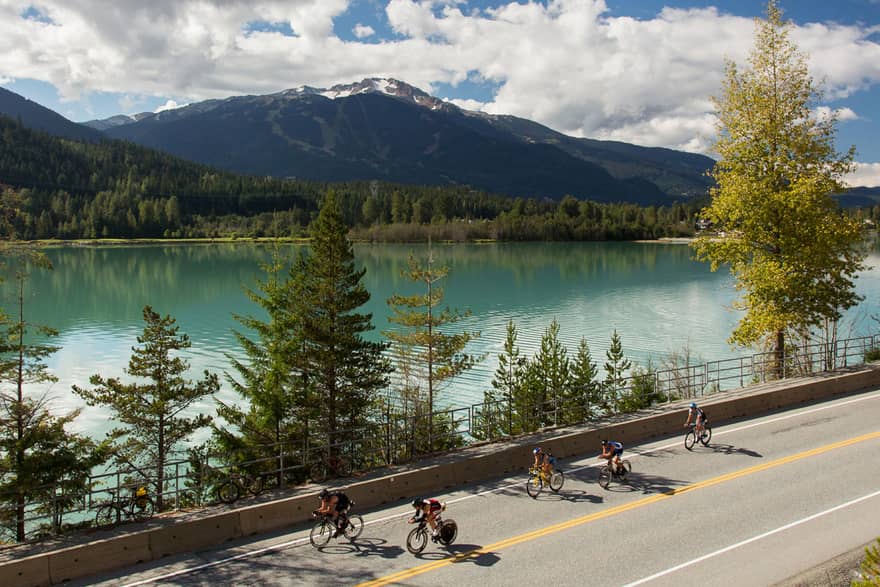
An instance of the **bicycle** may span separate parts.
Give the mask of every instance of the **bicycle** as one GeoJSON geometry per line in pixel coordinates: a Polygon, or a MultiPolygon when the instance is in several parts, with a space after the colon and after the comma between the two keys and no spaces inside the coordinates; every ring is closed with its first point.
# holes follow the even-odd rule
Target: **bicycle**
{"type": "Polygon", "coordinates": [[[324,481],[331,475],[338,477],[349,477],[352,473],[352,467],[351,463],[347,458],[340,455],[325,457],[311,465],[310,472],[310,477],[313,482],[320,483],[324,481]]]}
{"type": "Polygon", "coordinates": [[[613,479],[617,479],[621,482],[624,483],[631,471],[631,465],[629,461],[623,458],[620,463],[620,467],[618,468],[611,463],[607,464],[600,468],[598,480],[598,484],[604,489],[607,489],[613,479]]]}
{"type": "Polygon", "coordinates": [[[693,424],[690,424],[688,432],[686,432],[684,440],[684,445],[687,450],[691,450],[698,440],[704,446],[708,446],[711,439],[712,433],[711,427],[709,426],[708,421],[702,423],[703,429],[699,438],[697,438],[695,429],[697,425],[693,424]]]}
{"type": "Polygon", "coordinates": [[[218,500],[225,504],[230,504],[238,500],[243,493],[249,493],[254,496],[259,495],[263,490],[263,480],[262,476],[252,476],[248,474],[238,473],[229,473],[229,475],[226,480],[219,484],[215,490],[215,495],[218,500]]]}
{"type": "Polygon", "coordinates": [[[526,483],[527,494],[535,500],[540,493],[546,483],[554,493],[558,493],[561,489],[564,483],[564,473],[560,470],[554,470],[552,474],[548,477],[544,471],[536,466],[529,469],[529,477],[526,483]]]}
{"type": "MultiPolygon", "coordinates": [[[[325,546],[335,535],[337,527],[332,518],[332,513],[320,513],[316,511],[312,514],[317,520],[311,529],[309,535],[310,542],[312,546],[319,549],[325,546]]],[[[341,523],[343,530],[343,534],[350,542],[354,542],[360,535],[363,529],[364,524],[363,519],[359,514],[349,514],[346,512],[340,512],[341,523]]]]}
{"type": "Polygon", "coordinates": [[[131,492],[131,496],[124,498],[118,497],[117,490],[107,489],[111,496],[111,500],[99,506],[96,513],[95,524],[99,527],[111,526],[119,523],[124,519],[133,519],[137,521],[142,521],[153,517],[155,506],[145,487],[141,486],[131,492]]]}
{"type": "MultiPolygon", "coordinates": [[[[421,515],[418,526],[410,531],[407,537],[407,550],[413,554],[420,554],[425,548],[429,538],[427,515],[421,515]]],[[[439,511],[435,516],[434,520],[439,530],[436,536],[431,533],[430,537],[433,542],[438,542],[445,546],[449,546],[454,541],[457,536],[457,525],[455,521],[450,519],[444,521],[441,517],[441,513],[439,511]]],[[[441,512],[445,510],[445,502],[441,508],[441,512]]]]}

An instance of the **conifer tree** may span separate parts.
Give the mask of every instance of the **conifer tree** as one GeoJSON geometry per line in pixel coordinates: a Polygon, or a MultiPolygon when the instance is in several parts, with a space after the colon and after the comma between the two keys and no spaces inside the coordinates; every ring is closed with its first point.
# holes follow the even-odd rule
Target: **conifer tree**
{"type": "Polygon", "coordinates": [[[484,419],[490,421],[486,424],[487,429],[484,433],[487,437],[492,438],[498,436],[506,429],[511,434],[514,428],[514,398],[518,395],[522,384],[523,372],[527,364],[527,358],[521,355],[517,342],[518,335],[516,326],[513,320],[509,320],[506,329],[506,336],[502,352],[498,357],[498,363],[491,383],[494,390],[489,391],[484,394],[484,419]]]}
{"type": "Polygon", "coordinates": [[[585,338],[581,338],[576,356],[572,362],[570,372],[570,379],[566,404],[566,419],[570,422],[582,422],[593,416],[599,402],[601,393],[598,377],[599,373],[596,363],[592,360],[590,348],[585,338]]]}
{"type": "Polygon", "coordinates": [[[372,314],[356,311],[369,301],[370,295],[362,281],[367,269],[356,267],[353,249],[336,195],[331,191],[326,196],[318,216],[312,227],[310,251],[294,268],[302,282],[295,300],[290,303],[298,308],[297,320],[301,320],[301,331],[298,346],[298,370],[312,388],[321,440],[327,444],[331,457],[336,454],[345,438],[343,433],[369,424],[369,416],[380,392],[386,388],[392,367],[384,354],[387,343],[369,341],[364,337],[373,329],[372,314]]]}
{"type": "Polygon", "coordinates": [[[448,275],[448,268],[444,266],[438,267],[434,265],[433,251],[429,249],[428,257],[425,264],[421,264],[410,254],[407,270],[401,271],[401,275],[425,286],[425,292],[409,296],[394,295],[387,300],[392,312],[389,321],[403,328],[396,330],[390,330],[383,332],[393,344],[410,350],[409,354],[417,363],[424,366],[424,378],[427,385],[426,409],[428,422],[428,445],[433,448],[434,436],[434,410],[435,394],[445,382],[471,368],[481,358],[463,352],[468,342],[479,336],[478,332],[463,331],[452,333],[445,332],[441,329],[457,322],[468,316],[469,312],[440,308],[444,295],[443,288],[437,284],[448,275]]]}
{"type": "Polygon", "coordinates": [[[607,409],[616,410],[620,399],[622,389],[623,389],[627,370],[631,368],[631,362],[625,358],[620,337],[615,329],[612,334],[610,346],[606,353],[606,361],[604,365],[606,375],[603,385],[603,406],[607,409]]]}
{"type": "Polygon", "coordinates": [[[149,476],[147,469],[151,469],[158,509],[162,509],[165,478],[165,466],[172,451],[189,438],[197,430],[210,424],[211,416],[204,414],[184,415],[186,410],[194,403],[220,390],[217,375],[205,371],[203,379],[193,382],[183,378],[189,367],[188,361],[172,354],[191,347],[188,335],[179,332],[175,319],[168,315],[163,318],[148,305],[143,310],[145,325],[142,335],[137,337],[138,346],[133,348],[126,372],[128,376],[148,381],[126,383],[118,378],[105,378],[99,374],[91,375],[90,382],[95,388],[89,389],[73,386],[73,391],[91,405],[101,405],[110,408],[113,418],[123,425],[108,432],[108,437],[114,441],[114,454],[118,463],[133,467],[145,477],[149,476]]]}
{"type": "Polygon", "coordinates": [[[858,221],[840,212],[831,195],[843,190],[842,178],[852,170],[854,149],[839,155],[834,146],[836,116],[818,116],[814,112],[821,96],[809,74],[806,60],[789,38],[790,23],[784,21],[775,0],[769,0],[766,18],[757,21],[755,43],[747,69],[740,70],[735,63],[728,61],[720,98],[714,98],[719,131],[715,148],[720,157],[711,174],[718,185],[711,190],[712,202],[702,215],[716,230],[694,241],[695,253],[715,270],[728,266],[742,295],[733,306],[746,312],[731,335],[730,342],[747,346],[769,342],[776,354],[776,368],[782,370],[786,333],[801,333],[821,325],[824,319],[838,319],[843,311],[859,303],[853,280],[862,267],[861,230],[858,221]]]}
{"type": "Polygon", "coordinates": [[[542,425],[559,424],[558,418],[563,409],[566,392],[569,386],[570,370],[570,362],[567,356],[567,350],[559,340],[559,322],[554,318],[542,336],[541,345],[532,362],[537,378],[532,382],[538,386],[534,395],[542,415],[542,425]]]}
{"type": "Polygon", "coordinates": [[[875,587],[880,586],[880,537],[873,544],[865,548],[865,557],[860,566],[860,577],[852,582],[852,587],[875,587]]]}
{"type": "Polygon", "coordinates": [[[25,319],[26,286],[29,267],[51,269],[51,265],[43,255],[29,250],[18,250],[16,275],[17,285],[17,314],[15,318],[3,314],[0,318],[0,458],[0,526],[19,542],[25,540],[28,533],[26,518],[30,509],[52,514],[52,530],[59,531],[64,510],[87,490],[91,469],[105,460],[105,447],[80,434],[70,432],[65,428],[78,417],[79,409],[62,416],[50,414],[48,396],[43,392],[35,397],[28,393],[29,389],[57,381],[44,362],[59,347],[35,341],[58,335],[54,329],[32,323],[25,319]]]}

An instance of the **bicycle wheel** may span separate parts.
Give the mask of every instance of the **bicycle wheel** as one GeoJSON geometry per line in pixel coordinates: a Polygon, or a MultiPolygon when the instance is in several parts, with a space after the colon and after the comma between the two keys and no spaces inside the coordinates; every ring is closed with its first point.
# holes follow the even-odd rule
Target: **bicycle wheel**
{"type": "Polygon", "coordinates": [[[526,486],[528,495],[533,498],[537,498],[543,487],[543,482],[541,478],[540,474],[535,474],[530,476],[527,481],[526,486]]]}
{"type": "Polygon", "coordinates": [[[320,483],[326,480],[328,476],[328,468],[323,462],[319,462],[312,465],[310,469],[310,479],[316,483],[320,483]]]}
{"type": "Polygon", "coordinates": [[[564,473],[561,471],[554,471],[550,479],[549,484],[550,488],[554,493],[558,493],[561,489],[564,483],[564,473]]]}
{"type": "Polygon", "coordinates": [[[358,538],[363,530],[364,524],[362,517],[359,514],[349,515],[347,523],[344,529],[344,535],[352,542],[358,538]]]}
{"type": "Polygon", "coordinates": [[[249,493],[255,496],[259,495],[264,489],[263,477],[259,476],[245,478],[244,482],[247,490],[249,493]]]}
{"type": "Polygon", "coordinates": [[[149,519],[154,515],[155,505],[152,499],[148,496],[136,497],[132,512],[132,517],[138,521],[143,521],[149,519]]]}
{"type": "Polygon", "coordinates": [[[706,425],[700,438],[700,442],[705,446],[708,446],[711,439],[712,433],[711,427],[706,425]]]}
{"type": "Polygon", "coordinates": [[[598,483],[603,489],[607,489],[610,484],[612,478],[611,469],[607,465],[600,468],[599,473],[598,479],[598,483]]]}
{"type": "Polygon", "coordinates": [[[326,519],[322,519],[315,523],[311,529],[309,534],[310,542],[315,548],[320,548],[326,545],[335,533],[335,527],[326,519]]]}
{"type": "Polygon", "coordinates": [[[418,554],[422,552],[426,546],[428,541],[428,534],[426,528],[418,527],[411,530],[407,538],[407,550],[413,554],[418,554]]]}
{"type": "Polygon", "coordinates": [[[621,468],[618,476],[621,481],[626,481],[628,476],[631,471],[631,463],[627,460],[621,460],[621,468]]]}
{"type": "Polygon", "coordinates": [[[111,526],[117,523],[118,519],[118,510],[114,504],[107,503],[100,506],[97,510],[95,520],[95,525],[98,527],[102,527],[111,526]]]}
{"type": "Polygon", "coordinates": [[[352,472],[352,468],[351,461],[346,458],[338,457],[336,465],[336,475],[340,477],[347,477],[351,476],[352,472]]]}
{"type": "Polygon", "coordinates": [[[218,486],[215,493],[218,500],[223,503],[230,504],[239,499],[240,495],[240,489],[237,483],[230,479],[230,480],[225,481],[218,486]]]}
{"type": "Polygon", "coordinates": [[[455,521],[450,519],[443,522],[440,528],[439,535],[440,541],[444,546],[448,546],[454,541],[457,536],[457,525],[455,521]]]}
{"type": "Polygon", "coordinates": [[[684,440],[684,445],[687,450],[692,450],[693,447],[696,441],[696,437],[694,432],[695,431],[691,430],[686,433],[684,440]]]}

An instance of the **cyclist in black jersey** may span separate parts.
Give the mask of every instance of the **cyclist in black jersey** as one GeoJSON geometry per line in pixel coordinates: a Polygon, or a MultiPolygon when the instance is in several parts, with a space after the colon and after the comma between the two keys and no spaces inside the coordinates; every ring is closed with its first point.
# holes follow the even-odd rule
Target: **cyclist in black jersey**
{"type": "Polygon", "coordinates": [[[330,491],[325,488],[319,494],[319,498],[321,502],[320,508],[314,512],[317,514],[329,514],[337,529],[333,537],[338,537],[342,532],[347,520],[346,514],[352,505],[350,498],[343,491],[330,491]]]}

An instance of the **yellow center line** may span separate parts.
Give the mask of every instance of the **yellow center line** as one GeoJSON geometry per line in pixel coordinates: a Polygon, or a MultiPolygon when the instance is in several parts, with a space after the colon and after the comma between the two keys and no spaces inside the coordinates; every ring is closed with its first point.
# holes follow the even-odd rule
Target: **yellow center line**
{"type": "Polygon", "coordinates": [[[673,489],[629,503],[617,506],[525,533],[466,552],[460,553],[359,584],[355,587],[378,587],[397,582],[447,566],[541,537],[668,499],[674,496],[715,485],[803,459],[815,456],[837,449],[873,439],[880,438],[880,430],[757,465],[698,482],[677,489],[673,489]]]}

